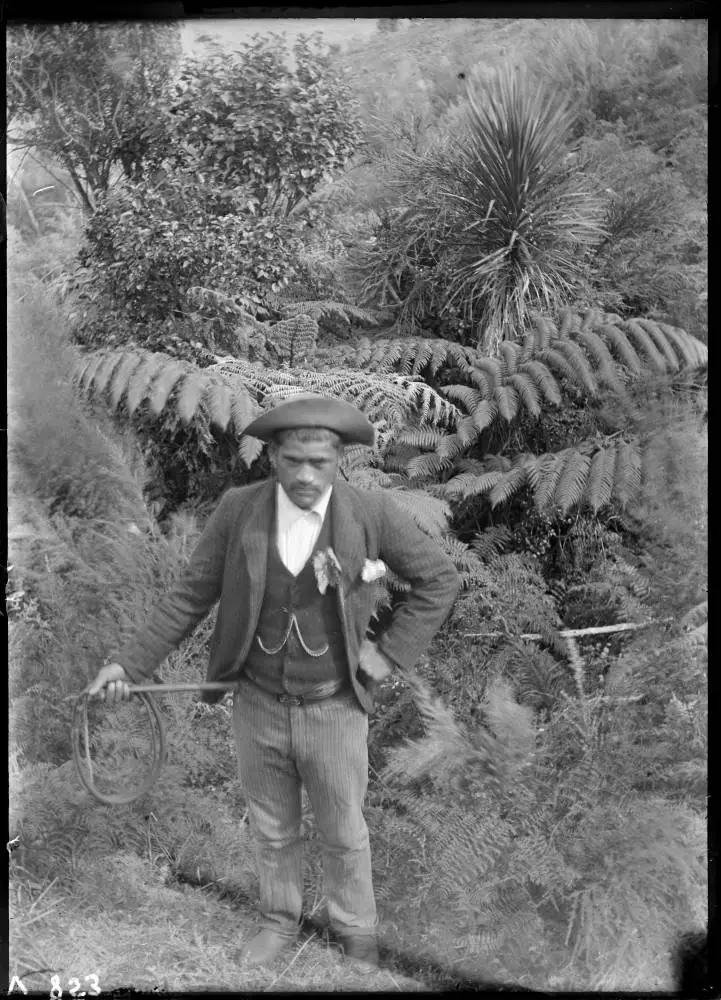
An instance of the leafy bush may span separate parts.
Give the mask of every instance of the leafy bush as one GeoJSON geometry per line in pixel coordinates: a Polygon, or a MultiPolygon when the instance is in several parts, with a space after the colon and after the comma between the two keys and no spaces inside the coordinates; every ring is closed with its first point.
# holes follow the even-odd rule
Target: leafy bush
{"type": "Polygon", "coordinates": [[[65,25],[15,26],[8,35],[8,80],[9,118],[17,130],[14,141],[49,153],[65,167],[87,211],[93,211],[97,197],[106,192],[119,171],[137,181],[161,162],[170,142],[164,103],[181,47],[177,25],[144,23],[118,25],[78,22],[65,25]]]}
{"type": "Polygon", "coordinates": [[[341,74],[333,67],[329,55],[322,50],[320,37],[299,36],[294,46],[292,65],[282,37],[276,35],[265,38],[257,36],[231,53],[212,50],[202,58],[190,58],[183,64],[172,109],[176,122],[175,138],[183,156],[190,153],[203,178],[226,186],[227,192],[239,185],[248,188],[248,208],[263,215],[289,212],[317,188],[319,182],[344,166],[357,144],[357,123],[353,114],[353,98],[341,74]]]}

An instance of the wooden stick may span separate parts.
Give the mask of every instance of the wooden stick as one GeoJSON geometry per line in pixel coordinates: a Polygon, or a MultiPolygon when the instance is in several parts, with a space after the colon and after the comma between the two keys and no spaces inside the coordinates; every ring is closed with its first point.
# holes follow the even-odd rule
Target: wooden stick
{"type": "Polygon", "coordinates": [[[229,691],[234,690],[236,686],[236,682],[178,682],[174,683],[161,683],[129,685],[129,689],[131,693],[143,692],[165,692],[169,693],[173,692],[196,691],[229,691]]]}
{"type": "MultiPolygon", "coordinates": [[[[643,623],[626,623],[579,629],[560,630],[559,635],[566,637],[573,638],[586,635],[605,634],[642,629],[654,624],[672,621],[672,617],[643,623]]],[[[501,637],[507,633],[495,632],[488,633],[465,633],[463,637],[501,637]]],[[[521,634],[519,638],[531,640],[538,640],[544,637],[539,634],[521,634]]]]}

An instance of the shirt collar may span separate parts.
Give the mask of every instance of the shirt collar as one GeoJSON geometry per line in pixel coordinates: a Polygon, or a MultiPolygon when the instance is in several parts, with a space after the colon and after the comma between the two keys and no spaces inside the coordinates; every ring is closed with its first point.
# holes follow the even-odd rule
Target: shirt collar
{"type": "Polygon", "coordinates": [[[309,510],[304,510],[296,505],[288,496],[283,489],[280,483],[276,485],[276,497],[279,522],[290,525],[302,517],[310,513],[316,513],[323,522],[332,492],[332,484],[325,490],[309,510]]]}

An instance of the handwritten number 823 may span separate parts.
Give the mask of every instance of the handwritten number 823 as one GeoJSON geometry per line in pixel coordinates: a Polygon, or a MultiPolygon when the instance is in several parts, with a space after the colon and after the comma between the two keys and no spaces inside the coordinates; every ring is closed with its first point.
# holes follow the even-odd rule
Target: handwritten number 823
{"type": "MultiPolygon", "coordinates": [[[[100,995],[101,991],[97,974],[92,974],[84,977],[84,981],[89,984],[89,990],[81,990],[80,985],[80,981],[76,978],[69,979],[69,985],[68,994],[73,997],[78,997],[89,996],[94,997],[100,995]]],[[[58,976],[52,976],[51,981],[50,1000],[61,1000],[63,993],[58,976]]]]}

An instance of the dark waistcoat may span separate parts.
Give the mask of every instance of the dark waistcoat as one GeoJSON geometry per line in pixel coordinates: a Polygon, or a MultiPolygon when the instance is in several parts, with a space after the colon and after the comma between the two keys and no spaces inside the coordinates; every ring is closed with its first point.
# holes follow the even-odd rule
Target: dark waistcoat
{"type": "Polygon", "coordinates": [[[275,529],[269,543],[264,597],[254,638],[244,666],[268,690],[301,695],[326,682],[347,680],[349,676],[342,626],[337,607],[337,596],[333,587],[328,587],[324,596],[319,591],[312,563],[314,553],[331,545],[330,507],[328,507],[314,550],[299,574],[295,576],[286,568],[279,555],[275,529]]]}

